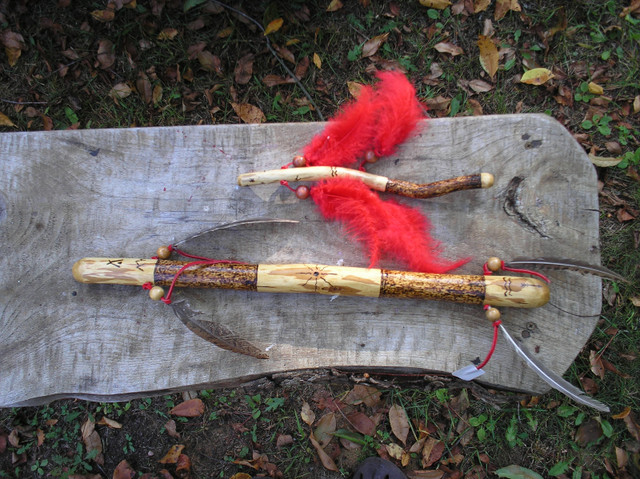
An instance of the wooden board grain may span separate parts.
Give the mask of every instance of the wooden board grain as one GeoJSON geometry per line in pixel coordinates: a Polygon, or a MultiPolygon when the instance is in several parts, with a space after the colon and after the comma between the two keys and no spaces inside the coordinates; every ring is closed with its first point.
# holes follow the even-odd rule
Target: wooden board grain
{"type": "MultiPolygon", "coordinates": [[[[478,307],[411,300],[268,294],[226,291],[184,292],[193,308],[206,317],[212,316],[269,351],[271,359],[259,360],[220,350],[190,332],[165,304],[150,301],[145,292],[136,287],[77,284],[71,276],[72,263],[84,256],[150,257],[158,246],[171,243],[220,223],[258,217],[298,219],[299,225],[246,227],[199,238],[188,245],[189,251],[251,262],[301,262],[366,266],[367,261],[359,245],[348,240],[341,225],[322,221],[310,201],[301,202],[280,185],[236,187],[237,174],[285,165],[323,127],[322,123],[95,130],[2,134],[0,146],[0,341],[0,407],[38,404],[60,397],[116,400],[190,388],[231,384],[281,371],[323,367],[402,368],[407,370],[451,372],[486,354],[493,334],[478,307]]],[[[599,264],[598,206],[595,171],[583,151],[562,126],[545,115],[514,115],[431,120],[392,157],[372,165],[370,172],[420,183],[484,171],[495,174],[496,184],[489,190],[461,192],[429,200],[400,200],[425,211],[433,224],[433,231],[448,258],[472,257],[461,272],[477,274],[487,257],[545,256],[570,257],[599,264]]],[[[569,272],[554,272],[550,305],[534,310],[503,310],[506,326],[556,372],[566,370],[591,334],[601,308],[601,280],[569,272]]],[[[536,393],[548,389],[501,340],[482,380],[489,384],[536,393]]]]}

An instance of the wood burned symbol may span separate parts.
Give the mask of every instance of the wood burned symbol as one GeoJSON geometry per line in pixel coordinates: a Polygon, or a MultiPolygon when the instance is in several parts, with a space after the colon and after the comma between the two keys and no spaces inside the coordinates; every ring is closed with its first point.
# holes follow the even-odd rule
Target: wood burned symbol
{"type": "Polygon", "coordinates": [[[143,259],[139,259],[137,260],[136,261],[136,269],[142,271],[144,271],[142,267],[144,264],[145,260],[143,259]],[[143,262],[143,264],[139,264],[142,262],[143,262]]]}
{"type": "Polygon", "coordinates": [[[119,269],[123,262],[123,259],[108,259],[107,266],[113,266],[119,269]]]}
{"type": "Polygon", "coordinates": [[[504,285],[503,284],[504,290],[504,297],[511,296],[513,292],[511,286],[511,279],[507,277],[503,277],[504,285]]]}
{"type": "Polygon", "coordinates": [[[313,291],[316,292],[324,290],[329,291],[334,291],[334,286],[326,279],[330,275],[335,275],[335,273],[325,272],[323,271],[330,266],[326,265],[321,267],[317,265],[304,265],[309,271],[301,274],[309,277],[302,285],[305,289],[310,283],[313,287],[313,291]]]}

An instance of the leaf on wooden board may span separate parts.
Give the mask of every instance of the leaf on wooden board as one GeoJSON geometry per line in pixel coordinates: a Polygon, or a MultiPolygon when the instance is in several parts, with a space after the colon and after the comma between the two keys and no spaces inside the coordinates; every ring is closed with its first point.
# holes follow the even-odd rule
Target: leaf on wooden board
{"type": "Polygon", "coordinates": [[[347,416],[347,419],[352,426],[359,432],[365,435],[374,436],[376,427],[374,421],[362,412],[356,412],[347,416]]]}
{"type": "Polygon", "coordinates": [[[529,70],[523,74],[520,81],[522,83],[534,85],[541,85],[554,78],[554,74],[549,70],[545,68],[535,68],[530,70],[529,70]]]}
{"type": "Polygon", "coordinates": [[[331,457],[327,454],[315,438],[312,432],[309,437],[310,441],[317,452],[321,462],[326,469],[332,471],[339,471],[335,463],[331,457]]]}
{"type": "Polygon", "coordinates": [[[531,470],[518,465],[511,465],[497,470],[496,469],[495,473],[498,477],[510,479],[544,479],[539,474],[531,470]]]}
{"type": "Polygon", "coordinates": [[[622,158],[610,157],[600,157],[593,154],[589,152],[588,156],[591,161],[595,166],[602,167],[611,167],[616,165],[621,162],[622,158]]]}
{"type": "Polygon", "coordinates": [[[326,10],[328,12],[334,12],[342,8],[343,8],[343,4],[341,0],[331,0],[331,1],[326,10]]]}
{"type": "Polygon", "coordinates": [[[116,467],[113,473],[113,479],[134,479],[136,473],[126,460],[122,460],[116,467]]]}
{"type": "Polygon", "coordinates": [[[283,22],[284,22],[283,18],[277,18],[269,22],[269,23],[265,29],[264,34],[264,36],[266,36],[277,31],[283,26],[283,22]]]}
{"type": "Polygon", "coordinates": [[[492,0],[474,0],[474,13],[478,13],[483,11],[487,9],[490,4],[491,4],[492,0]]]}
{"type": "Polygon", "coordinates": [[[449,0],[420,0],[420,4],[423,6],[430,8],[443,10],[452,4],[449,0]]]}
{"type": "Polygon", "coordinates": [[[370,57],[377,53],[382,44],[386,41],[389,35],[389,32],[386,33],[372,37],[372,38],[366,41],[362,48],[362,53],[361,57],[366,58],[370,57]]]}
{"type": "Polygon", "coordinates": [[[204,412],[205,408],[204,404],[201,399],[195,398],[183,402],[179,404],[170,410],[169,414],[181,417],[196,417],[201,416],[204,412]]]}
{"type": "Polygon", "coordinates": [[[402,444],[406,444],[407,437],[410,429],[408,417],[404,408],[397,404],[393,404],[389,410],[389,419],[392,431],[396,438],[400,440],[402,444]]]}
{"type": "Polygon", "coordinates": [[[301,413],[301,417],[304,422],[308,425],[311,426],[315,420],[315,414],[312,410],[308,403],[305,401],[302,406],[301,413]]]}
{"type": "Polygon", "coordinates": [[[177,444],[170,447],[169,451],[165,454],[166,455],[157,462],[164,464],[176,464],[180,455],[181,455],[182,451],[185,447],[185,445],[177,444]]]}
{"type": "Polygon", "coordinates": [[[14,127],[16,126],[11,120],[11,119],[4,114],[0,112],[0,126],[10,127],[14,127]]]}
{"type": "Polygon", "coordinates": [[[157,39],[161,41],[173,40],[178,34],[179,33],[177,29],[173,28],[165,28],[158,34],[157,39]]]}
{"type": "Polygon", "coordinates": [[[115,63],[116,57],[114,51],[114,45],[110,40],[106,39],[101,39],[98,44],[97,58],[99,65],[101,69],[109,69],[115,63]]]}
{"type": "Polygon", "coordinates": [[[317,423],[314,431],[314,435],[323,448],[326,447],[331,440],[336,429],[336,420],[334,412],[329,412],[320,418],[317,423]]]}
{"type": "Polygon", "coordinates": [[[518,2],[518,0],[497,0],[494,13],[494,19],[497,21],[501,19],[505,16],[507,12],[512,11],[521,12],[521,7],[518,2]]]}
{"type": "Polygon", "coordinates": [[[251,79],[253,72],[253,67],[255,56],[251,53],[249,53],[240,58],[237,62],[235,68],[234,73],[235,83],[243,85],[248,84],[251,79]]]}
{"type": "Polygon", "coordinates": [[[479,35],[477,43],[479,50],[479,57],[482,68],[493,78],[498,70],[498,65],[499,55],[498,50],[491,38],[483,35],[479,35]]]}

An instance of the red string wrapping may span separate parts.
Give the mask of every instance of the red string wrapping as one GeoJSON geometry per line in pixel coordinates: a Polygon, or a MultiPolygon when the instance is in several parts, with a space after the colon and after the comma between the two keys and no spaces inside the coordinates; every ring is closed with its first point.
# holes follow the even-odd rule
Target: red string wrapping
{"type": "Polygon", "coordinates": [[[483,368],[488,363],[495,351],[497,344],[498,337],[499,333],[499,327],[502,321],[498,320],[493,322],[493,329],[494,327],[493,335],[493,339],[491,347],[489,352],[485,358],[476,368],[479,370],[483,368]]]}

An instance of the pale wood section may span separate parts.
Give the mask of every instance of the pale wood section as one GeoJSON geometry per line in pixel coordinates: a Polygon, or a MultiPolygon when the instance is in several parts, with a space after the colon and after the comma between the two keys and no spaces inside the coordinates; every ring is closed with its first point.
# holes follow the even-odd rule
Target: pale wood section
{"type": "Polygon", "coordinates": [[[369,269],[363,268],[334,266],[311,264],[296,264],[270,265],[260,264],[258,268],[258,277],[257,286],[259,292],[288,293],[311,293],[331,295],[341,295],[378,298],[380,291],[381,270],[373,268],[369,269]]]}
{"type": "MultiPolygon", "coordinates": [[[[0,134],[0,299],[0,406],[41,403],[60,396],[115,400],[197,387],[234,384],[276,372],[310,368],[358,367],[367,372],[383,367],[421,371],[455,371],[488,351],[493,331],[480,306],[402,299],[201,290],[181,292],[201,318],[218,318],[222,323],[268,351],[271,359],[260,360],[220,350],[189,331],[165,304],[150,300],[146,291],[132,286],[78,284],[72,277],[73,263],[88,256],[151,257],[157,249],[217,224],[248,218],[271,217],[301,220],[299,225],[261,226],[221,232],[181,246],[190,253],[254,263],[301,263],[358,266],[369,265],[360,245],[348,240],[342,225],[322,221],[311,201],[298,201],[290,191],[277,184],[238,188],[236,178],[242,172],[277,169],[285,158],[293,158],[324,125],[312,123],[66,131],[0,134]]],[[[575,258],[599,264],[597,181],[594,168],[581,148],[561,125],[545,115],[515,115],[433,120],[394,155],[367,166],[371,173],[421,184],[482,171],[496,175],[493,188],[464,191],[430,200],[393,199],[420,208],[429,218],[444,255],[449,259],[473,257],[459,273],[482,274],[482,264],[493,255],[509,260],[522,255],[575,258]]],[[[560,374],[567,369],[592,332],[600,313],[601,280],[571,272],[551,271],[551,303],[535,309],[502,308],[503,324],[549,367],[560,374]]],[[[548,389],[501,338],[481,380],[488,384],[540,393],[548,389]]],[[[386,260],[378,267],[404,269],[386,260]]]]}
{"type": "Polygon", "coordinates": [[[93,284],[107,284],[136,285],[140,286],[146,283],[153,283],[154,279],[154,271],[157,259],[109,258],[93,258],[89,257],[78,261],[73,266],[72,273],[75,280],[82,283],[93,284]]]}
{"type": "Polygon", "coordinates": [[[495,179],[494,175],[490,173],[481,173],[481,187],[484,188],[489,188],[493,186],[495,179]]]}
{"type": "Polygon", "coordinates": [[[237,179],[239,186],[248,186],[274,183],[282,180],[290,182],[295,182],[314,181],[338,177],[345,177],[358,179],[374,190],[381,191],[385,191],[388,182],[388,178],[383,176],[371,174],[363,171],[340,167],[318,166],[306,167],[292,168],[246,173],[239,175],[237,179]]]}
{"type": "Polygon", "coordinates": [[[548,285],[540,280],[534,278],[494,275],[496,276],[485,276],[486,287],[485,298],[485,304],[497,307],[501,307],[534,308],[541,307],[548,303],[550,293],[548,285]]]}

